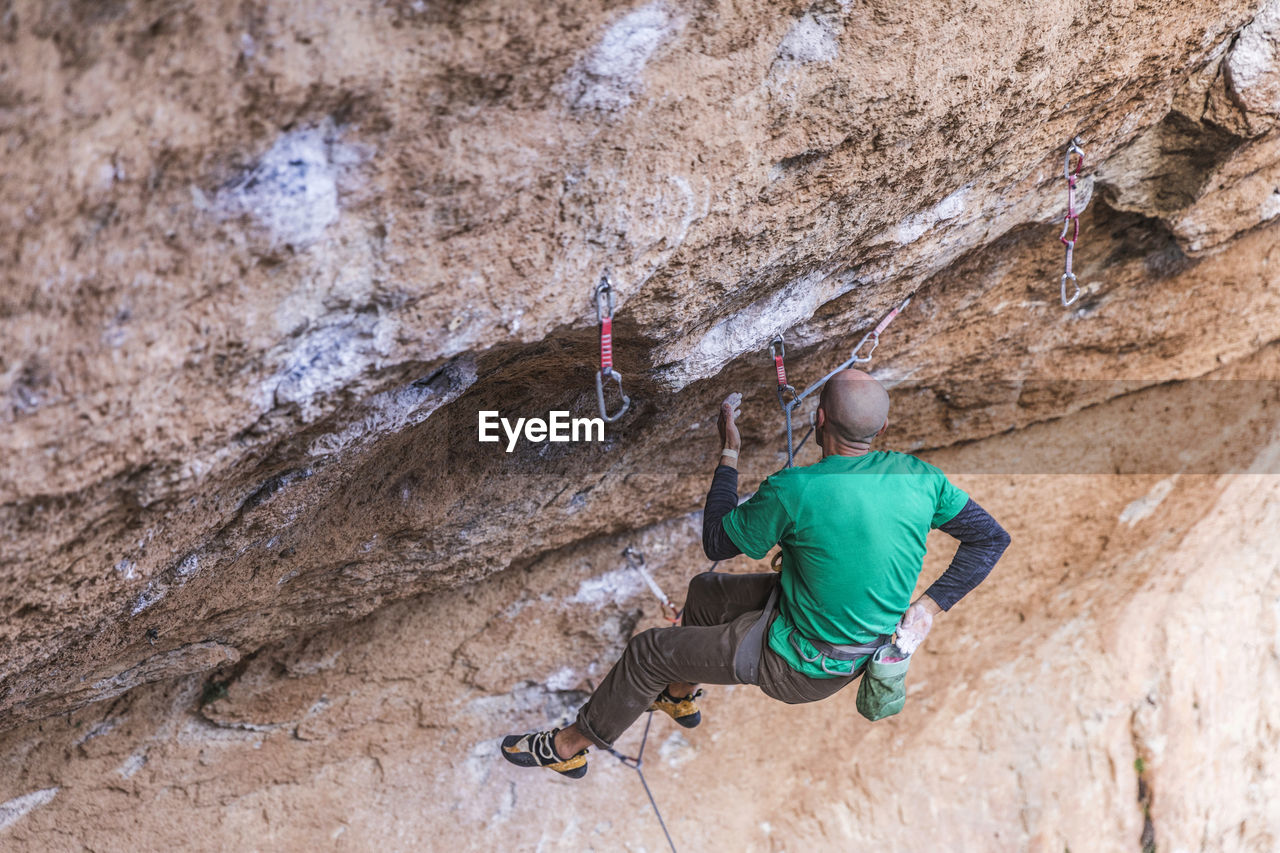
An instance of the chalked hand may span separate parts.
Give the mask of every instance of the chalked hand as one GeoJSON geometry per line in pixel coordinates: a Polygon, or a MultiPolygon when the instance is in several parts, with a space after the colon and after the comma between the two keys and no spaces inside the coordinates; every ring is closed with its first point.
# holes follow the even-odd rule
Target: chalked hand
{"type": "Polygon", "coordinates": [[[918,601],[910,606],[898,624],[896,630],[896,645],[906,656],[914,653],[927,636],[932,626],[932,616],[924,604],[918,601]]]}
{"type": "Polygon", "coordinates": [[[741,439],[735,420],[741,416],[741,407],[742,394],[735,392],[728,395],[721,405],[718,423],[718,427],[722,449],[728,449],[736,452],[740,449],[741,439]]]}

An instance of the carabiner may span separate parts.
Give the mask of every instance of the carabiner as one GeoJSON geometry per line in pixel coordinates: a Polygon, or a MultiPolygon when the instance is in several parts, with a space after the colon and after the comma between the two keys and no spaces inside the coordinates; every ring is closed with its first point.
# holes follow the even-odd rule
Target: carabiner
{"type": "Polygon", "coordinates": [[[1062,232],[1059,239],[1064,244],[1074,245],[1078,239],[1080,231],[1079,216],[1072,217],[1070,216],[1064,219],[1062,232]],[[1074,230],[1069,240],[1067,236],[1074,224],[1074,230]]]}
{"type": "Polygon", "coordinates": [[[784,393],[789,393],[793,400],[797,393],[795,388],[788,383],[785,368],[785,344],[781,335],[777,335],[770,343],[770,354],[774,361],[777,379],[777,392],[780,404],[785,407],[784,393]]]}
{"type": "Polygon", "coordinates": [[[1082,292],[1075,274],[1068,272],[1063,275],[1060,282],[1061,288],[1061,303],[1063,307],[1068,307],[1078,300],[1082,292]],[[1068,300],[1066,294],[1066,283],[1069,278],[1075,289],[1074,295],[1068,300]]]}
{"type": "Polygon", "coordinates": [[[615,305],[615,300],[612,290],[612,286],[609,276],[605,273],[595,288],[595,297],[598,323],[603,323],[606,318],[611,319],[615,305]],[[601,296],[606,298],[602,307],[601,296]]]}
{"type": "Polygon", "coordinates": [[[623,391],[621,375],[610,367],[607,374],[617,383],[622,402],[621,408],[613,415],[608,414],[604,396],[604,381],[603,370],[597,371],[595,379],[598,403],[601,417],[607,423],[615,422],[626,414],[629,409],[630,399],[623,391]]]}
{"type": "Polygon", "coordinates": [[[1077,136],[1072,139],[1069,144],[1065,155],[1064,164],[1064,177],[1069,181],[1079,176],[1081,170],[1085,159],[1085,155],[1081,145],[1082,140],[1077,136]],[[1074,172],[1071,167],[1071,158],[1073,154],[1077,156],[1077,161],[1074,172]]]}
{"type": "Polygon", "coordinates": [[[872,331],[865,335],[851,354],[850,363],[865,363],[871,361],[874,352],[878,345],[880,336],[892,322],[910,303],[913,297],[909,296],[903,302],[888,313],[872,331]],[[864,356],[857,355],[869,339],[871,343],[871,350],[864,356]]]}
{"type": "Polygon", "coordinates": [[[864,363],[871,362],[873,354],[879,343],[879,334],[878,330],[874,330],[863,337],[851,355],[850,363],[864,363]],[[858,354],[869,340],[871,343],[871,348],[865,356],[859,356],[858,354]]]}

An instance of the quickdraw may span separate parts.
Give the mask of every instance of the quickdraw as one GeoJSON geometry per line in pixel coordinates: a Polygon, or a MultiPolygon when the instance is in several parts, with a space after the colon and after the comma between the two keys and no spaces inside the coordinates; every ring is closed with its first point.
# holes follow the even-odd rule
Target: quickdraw
{"type": "Polygon", "coordinates": [[[777,393],[780,404],[785,406],[787,394],[793,399],[797,390],[787,382],[785,364],[785,344],[781,335],[777,335],[770,344],[770,353],[775,363],[778,387],[777,393]]]}
{"type": "Polygon", "coordinates": [[[864,335],[847,360],[801,392],[797,393],[794,388],[786,383],[785,371],[782,365],[782,357],[785,353],[781,336],[777,336],[769,346],[778,370],[778,399],[785,418],[787,445],[787,467],[794,467],[795,456],[814,429],[813,424],[797,446],[793,439],[793,411],[807,397],[820,388],[835,375],[855,365],[870,362],[881,335],[898,315],[908,306],[912,297],[908,297],[885,316],[873,330],[864,335]],[[862,356],[862,350],[870,342],[870,349],[862,356]],[[788,401],[786,391],[791,396],[788,401]]]}
{"type": "Polygon", "coordinates": [[[1062,307],[1068,307],[1078,300],[1082,292],[1076,276],[1073,271],[1073,259],[1075,246],[1079,236],[1079,216],[1075,206],[1075,191],[1079,175],[1085,160],[1080,137],[1075,137],[1069,142],[1064,160],[1064,174],[1068,187],[1067,213],[1064,219],[1060,240],[1065,246],[1065,271],[1060,280],[1060,296],[1062,307]],[[1069,300],[1067,294],[1067,283],[1069,279],[1074,287],[1074,293],[1069,300]],[[1075,168],[1072,168],[1072,155],[1076,157],[1075,168]]]}
{"type": "Polygon", "coordinates": [[[660,603],[664,619],[673,624],[679,624],[681,612],[669,599],[661,589],[648,571],[641,551],[629,545],[622,553],[629,566],[637,570],[660,603]]]}
{"type": "Polygon", "coordinates": [[[612,334],[612,318],[615,301],[609,276],[605,273],[594,289],[594,296],[600,330],[600,369],[596,372],[595,383],[600,414],[605,423],[612,423],[624,416],[629,409],[630,399],[623,391],[622,377],[613,367],[612,334]],[[604,381],[611,379],[617,383],[619,394],[622,399],[622,406],[617,412],[609,415],[604,396],[604,381]]]}

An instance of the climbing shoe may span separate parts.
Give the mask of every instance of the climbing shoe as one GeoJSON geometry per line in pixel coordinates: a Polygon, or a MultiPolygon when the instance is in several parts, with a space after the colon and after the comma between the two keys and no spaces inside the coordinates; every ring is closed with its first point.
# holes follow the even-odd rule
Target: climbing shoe
{"type": "Polygon", "coordinates": [[[689,728],[697,727],[701,720],[701,714],[695,700],[702,695],[703,691],[699,689],[687,697],[680,698],[672,697],[665,687],[648,710],[664,712],[682,727],[689,728]]]}
{"type": "Polygon", "coordinates": [[[587,769],[587,748],[567,759],[562,759],[556,752],[554,745],[554,738],[559,729],[536,732],[523,735],[510,735],[503,739],[502,746],[502,755],[509,762],[521,767],[547,767],[566,777],[577,779],[585,776],[587,769]]]}

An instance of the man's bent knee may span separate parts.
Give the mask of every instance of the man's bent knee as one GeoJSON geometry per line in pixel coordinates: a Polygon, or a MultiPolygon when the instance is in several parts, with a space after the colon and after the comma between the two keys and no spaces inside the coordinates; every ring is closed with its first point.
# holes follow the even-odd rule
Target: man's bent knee
{"type": "Polygon", "coordinates": [[[687,590],[683,624],[689,626],[708,624],[700,610],[710,601],[718,598],[717,592],[720,586],[720,579],[716,577],[717,572],[707,571],[696,575],[691,579],[687,590]]]}
{"type": "Polygon", "coordinates": [[[670,629],[656,628],[650,628],[634,636],[629,640],[624,654],[632,658],[634,662],[641,664],[659,654],[661,632],[670,629]]]}

